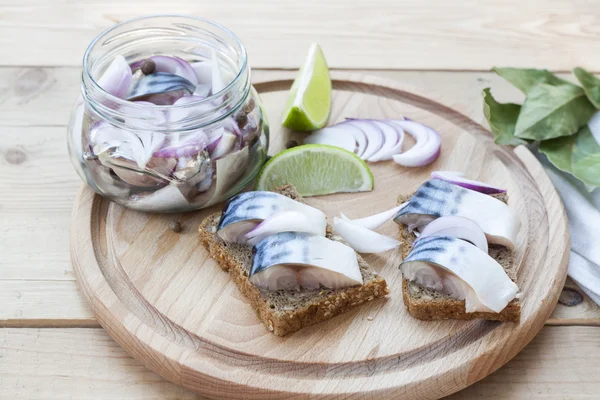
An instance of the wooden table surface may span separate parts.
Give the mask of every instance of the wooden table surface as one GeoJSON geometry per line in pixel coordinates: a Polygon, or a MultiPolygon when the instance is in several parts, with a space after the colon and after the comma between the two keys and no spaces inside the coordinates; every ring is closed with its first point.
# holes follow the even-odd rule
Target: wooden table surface
{"type": "MultiPolygon", "coordinates": [[[[155,13],[186,13],[213,19],[236,31],[248,49],[255,79],[264,79],[299,66],[311,41],[321,43],[332,69],[349,69],[403,81],[437,93],[462,107],[475,121],[483,122],[481,88],[491,86],[500,100],[520,101],[520,94],[487,70],[496,65],[542,67],[564,73],[579,65],[596,72],[600,70],[600,10],[589,0],[406,1],[388,0],[369,1],[201,0],[0,0],[0,259],[0,399],[196,399],[200,397],[160,378],[127,355],[100,327],[79,291],[70,263],[68,225],[75,195],[81,183],[71,166],[66,149],[66,126],[71,105],[79,89],[81,58],[87,44],[103,29],[130,17],[155,13]]],[[[583,295],[583,302],[570,306],[559,304],[547,325],[525,350],[500,370],[471,387],[450,397],[454,399],[484,398],[489,399],[596,399],[600,397],[600,308],[583,295]]],[[[569,282],[563,294],[564,303],[575,303],[581,292],[569,282]]]]}

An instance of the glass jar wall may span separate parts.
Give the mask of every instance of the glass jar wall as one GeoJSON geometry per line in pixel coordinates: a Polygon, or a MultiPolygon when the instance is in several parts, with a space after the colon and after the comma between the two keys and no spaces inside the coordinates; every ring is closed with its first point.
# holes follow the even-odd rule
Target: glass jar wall
{"type": "Polygon", "coordinates": [[[72,162],[82,179],[99,194],[132,209],[155,212],[178,212],[203,208],[222,201],[243,189],[257,174],[265,160],[268,146],[268,125],[259,97],[251,85],[246,51],[235,35],[225,28],[207,20],[183,16],[153,16],[124,22],[100,34],[90,45],[84,56],[81,93],[74,105],[68,130],[68,143],[72,162]]]}

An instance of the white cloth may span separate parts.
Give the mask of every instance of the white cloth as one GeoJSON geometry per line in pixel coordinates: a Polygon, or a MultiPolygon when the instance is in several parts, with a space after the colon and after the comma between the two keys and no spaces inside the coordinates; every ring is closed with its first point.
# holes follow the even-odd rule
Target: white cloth
{"type": "Polygon", "coordinates": [[[571,250],[568,274],[594,302],[600,305],[600,188],[591,193],[587,191],[583,184],[570,175],[560,171],[550,164],[543,155],[537,155],[540,159],[561,197],[567,213],[571,238],[571,250]]]}

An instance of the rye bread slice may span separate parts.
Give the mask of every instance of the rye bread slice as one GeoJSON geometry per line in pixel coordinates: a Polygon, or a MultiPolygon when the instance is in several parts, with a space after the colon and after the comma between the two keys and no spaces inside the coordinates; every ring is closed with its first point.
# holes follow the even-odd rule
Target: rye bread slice
{"type": "MultiPolygon", "coordinates": [[[[241,293],[248,298],[258,317],[269,331],[278,336],[282,336],[297,331],[302,328],[331,318],[366,302],[383,297],[389,293],[386,281],[375,272],[368,263],[357,254],[358,261],[364,285],[335,290],[324,288],[319,290],[301,291],[274,291],[258,288],[250,282],[248,277],[252,262],[252,250],[250,246],[226,243],[215,234],[222,213],[215,213],[204,219],[199,228],[200,241],[223,270],[229,272],[241,293]]],[[[304,202],[292,185],[287,185],[273,191],[295,200],[304,202]]],[[[342,240],[339,236],[335,235],[332,228],[327,226],[327,237],[333,240],[342,240]]]]}
{"type": "MultiPolygon", "coordinates": [[[[519,299],[513,299],[500,313],[484,312],[465,313],[465,300],[458,300],[439,292],[422,286],[403,278],[402,288],[404,304],[410,314],[417,319],[430,321],[435,320],[457,319],[462,320],[482,319],[506,322],[518,322],[520,318],[521,305],[519,299]]],[[[497,261],[504,269],[511,280],[516,281],[516,270],[513,251],[503,246],[490,244],[489,249],[489,255],[497,261]]],[[[400,239],[403,243],[402,248],[403,260],[409,254],[417,235],[408,231],[407,225],[400,225],[400,239]]],[[[506,193],[493,196],[506,203],[508,199],[506,193]]],[[[398,199],[398,205],[408,200],[412,195],[404,196],[400,195],[398,199]]]]}

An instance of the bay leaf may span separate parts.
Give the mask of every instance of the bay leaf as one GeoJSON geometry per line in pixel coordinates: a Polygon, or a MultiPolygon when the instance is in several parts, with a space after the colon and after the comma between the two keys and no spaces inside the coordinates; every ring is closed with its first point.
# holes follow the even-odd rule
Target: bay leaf
{"type": "Polygon", "coordinates": [[[574,135],[544,141],[540,143],[539,150],[548,157],[549,161],[560,170],[571,174],[584,183],[587,189],[591,191],[600,186],[600,146],[595,139],[587,126],[584,126],[574,135]]]}
{"type": "Polygon", "coordinates": [[[500,103],[495,100],[490,91],[490,87],[483,90],[483,96],[484,100],[483,107],[484,114],[488,122],[496,143],[503,145],[511,145],[515,146],[528,143],[525,139],[518,138],[514,135],[516,123],[521,109],[521,105],[509,103],[500,103]]]}
{"type": "Polygon", "coordinates": [[[572,152],[572,157],[571,162],[573,175],[582,181],[590,189],[600,186],[600,146],[592,134],[589,128],[586,126],[579,131],[576,137],[572,152]]]}
{"type": "Polygon", "coordinates": [[[529,69],[521,68],[499,67],[494,67],[493,71],[516,87],[522,92],[527,95],[533,87],[540,83],[544,83],[552,85],[557,85],[568,84],[570,83],[557,77],[545,69],[529,69]]]}
{"type": "Polygon", "coordinates": [[[573,149],[576,139],[576,135],[572,135],[554,139],[542,141],[539,146],[539,151],[547,156],[549,161],[560,170],[568,173],[572,173],[572,159],[573,149]]]}
{"type": "Polygon", "coordinates": [[[592,74],[582,68],[578,67],[573,70],[574,74],[583,87],[587,97],[594,106],[598,109],[600,109],[600,79],[597,78],[592,74]]]}
{"type": "Polygon", "coordinates": [[[596,110],[587,98],[582,88],[571,84],[554,85],[543,83],[537,83],[529,92],[521,109],[515,128],[515,136],[526,139],[545,140],[574,134],[587,123],[596,110]]]}

